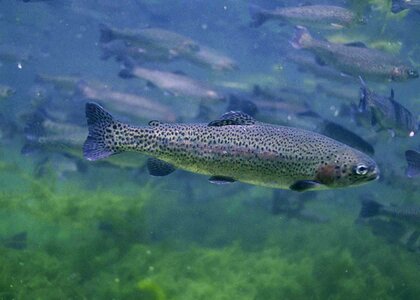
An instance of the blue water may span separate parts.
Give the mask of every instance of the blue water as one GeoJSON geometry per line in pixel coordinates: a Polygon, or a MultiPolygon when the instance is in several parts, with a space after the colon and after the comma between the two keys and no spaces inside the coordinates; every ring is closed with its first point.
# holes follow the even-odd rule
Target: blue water
{"type": "MultiPolygon", "coordinates": [[[[291,62],[287,55],[306,52],[290,46],[295,26],[286,22],[270,21],[257,28],[250,27],[249,1],[179,1],[139,0],[103,1],[60,0],[25,2],[17,1],[0,1],[0,86],[9,86],[15,93],[0,100],[0,299],[420,299],[420,251],[419,226],[402,219],[379,217],[361,221],[358,217],[362,199],[370,198],[385,205],[420,205],[419,178],[407,178],[404,152],[409,149],[420,150],[419,136],[392,137],[391,133],[357,125],[352,115],[340,114],[345,108],[359,103],[359,81],[352,79],[328,79],[315,75],[291,62]],[[122,29],[160,28],[180,34],[235,61],[237,69],[229,71],[212,70],[180,58],[170,62],[144,61],[141,67],[184,74],[201,82],[227,99],[232,95],[253,102],[258,110],[254,118],[267,122],[317,130],[316,120],[300,116],[293,107],[309,109],[359,135],[375,148],[374,158],[381,170],[381,179],[361,186],[302,193],[285,190],[280,191],[238,182],[225,185],[210,184],[207,177],[179,170],[165,177],[152,177],[147,173],[144,156],[123,154],[93,163],[82,158],[82,143],[88,132],[84,109],[87,98],[78,88],[83,82],[106,93],[118,92],[145,97],[153,104],[163,106],[174,115],[177,122],[208,122],[225,113],[230,102],[189,97],[153,86],[138,78],[124,79],[118,76],[123,64],[113,58],[101,59],[100,24],[122,29]],[[254,93],[255,86],[272,95],[263,101],[254,93]],[[264,108],[274,102],[287,103],[286,108],[264,108]],[[1,56],[7,52],[15,55],[10,60],[1,56]],[[47,76],[56,82],[46,82],[47,76]],[[304,205],[305,213],[297,208],[304,205]]],[[[419,12],[406,10],[397,14],[390,13],[390,1],[331,1],[312,1],[312,3],[342,6],[365,16],[368,24],[333,30],[308,27],[317,37],[337,42],[363,41],[368,47],[388,52],[420,70],[419,12]]],[[[419,78],[402,82],[366,81],[369,87],[382,95],[388,95],[393,87],[397,101],[403,105],[419,120],[419,78]]],[[[108,100],[94,99],[120,119],[135,124],[146,124],[151,119],[165,119],[163,113],[124,110],[125,105],[108,100]]],[[[253,1],[266,9],[303,4],[295,1],[253,1]]]]}

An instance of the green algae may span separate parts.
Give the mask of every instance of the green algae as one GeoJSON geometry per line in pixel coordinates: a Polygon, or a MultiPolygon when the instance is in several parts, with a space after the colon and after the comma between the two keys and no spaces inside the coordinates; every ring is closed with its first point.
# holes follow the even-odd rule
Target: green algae
{"type": "MultiPolygon", "coordinates": [[[[0,237],[6,237],[20,231],[28,231],[28,248],[21,251],[0,246],[0,299],[26,299],[30,294],[32,299],[301,299],[416,299],[420,292],[417,282],[420,275],[418,256],[372,235],[368,229],[353,224],[358,208],[356,204],[331,208],[331,203],[326,208],[322,203],[313,203],[312,208],[328,213],[333,220],[330,224],[312,224],[269,214],[265,211],[246,203],[244,199],[262,200],[271,197],[271,190],[240,185],[221,189],[210,186],[200,177],[188,177],[163,181],[121,182],[117,188],[101,183],[87,189],[77,181],[62,182],[51,174],[42,178],[34,178],[31,173],[12,162],[3,162],[1,177],[3,183],[20,182],[20,190],[0,191],[0,237]],[[186,200],[183,190],[189,190],[190,200],[186,200]],[[201,194],[203,189],[208,189],[208,195],[201,194]],[[175,183],[178,190],[172,190],[175,183]]],[[[342,195],[345,204],[353,197],[342,195]]]]}

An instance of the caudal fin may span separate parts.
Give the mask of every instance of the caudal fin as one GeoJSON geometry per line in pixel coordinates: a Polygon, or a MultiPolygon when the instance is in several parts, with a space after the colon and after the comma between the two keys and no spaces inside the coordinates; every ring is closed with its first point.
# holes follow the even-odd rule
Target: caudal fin
{"type": "Polygon", "coordinates": [[[268,20],[268,17],[264,10],[260,7],[254,4],[250,4],[249,7],[249,12],[252,19],[251,26],[252,27],[258,27],[260,26],[268,20]]]}
{"type": "Polygon", "coordinates": [[[408,150],[405,152],[405,156],[407,161],[408,166],[406,170],[406,176],[410,178],[416,177],[420,175],[420,152],[419,152],[412,150],[408,150]]]}
{"type": "Polygon", "coordinates": [[[382,206],[382,204],[370,199],[365,199],[362,201],[362,205],[359,217],[363,218],[367,218],[372,217],[378,215],[382,206]]]}
{"type": "Polygon", "coordinates": [[[398,13],[406,9],[406,7],[404,1],[405,0],[392,0],[392,4],[391,9],[392,13],[398,13]]]}
{"type": "Polygon", "coordinates": [[[115,142],[115,138],[113,132],[120,122],[114,120],[114,118],[100,106],[97,104],[89,101],[86,105],[86,115],[89,132],[88,136],[83,146],[83,154],[86,159],[92,161],[98,160],[120,152],[115,142]]]}
{"type": "Polygon", "coordinates": [[[295,26],[295,30],[294,35],[290,43],[294,48],[299,49],[306,48],[310,46],[310,42],[312,41],[312,37],[306,27],[302,26],[295,26]]]}

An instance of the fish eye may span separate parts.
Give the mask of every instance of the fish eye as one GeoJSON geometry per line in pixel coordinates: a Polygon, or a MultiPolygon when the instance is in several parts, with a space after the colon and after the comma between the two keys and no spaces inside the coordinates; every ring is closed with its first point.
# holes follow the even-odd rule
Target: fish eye
{"type": "Polygon", "coordinates": [[[356,174],[360,175],[364,175],[367,174],[368,170],[368,167],[367,166],[363,164],[360,164],[356,166],[355,170],[356,174]]]}
{"type": "Polygon", "coordinates": [[[415,78],[419,77],[419,73],[415,70],[408,70],[408,76],[414,78],[415,78]]]}

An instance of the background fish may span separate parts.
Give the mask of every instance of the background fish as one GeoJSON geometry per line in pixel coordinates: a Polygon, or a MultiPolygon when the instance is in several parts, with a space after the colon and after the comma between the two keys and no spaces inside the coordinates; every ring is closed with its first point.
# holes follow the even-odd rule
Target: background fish
{"type": "Polygon", "coordinates": [[[147,28],[136,30],[124,30],[113,28],[104,24],[100,24],[100,30],[101,34],[100,38],[100,42],[105,43],[115,40],[122,40],[133,46],[143,47],[147,51],[162,51],[170,55],[175,56],[186,53],[199,50],[199,44],[191,39],[184,36],[178,33],[158,28],[147,28]]]}
{"type": "Polygon", "coordinates": [[[360,43],[340,44],[313,38],[307,29],[302,26],[297,26],[294,37],[291,43],[294,48],[301,49],[305,49],[311,52],[317,56],[319,63],[331,65],[343,73],[357,77],[358,76],[369,79],[382,81],[387,80],[401,81],[420,77],[419,73],[409,64],[401,62],[398,58],[386,53],[374,49],[370,49],[360,43]]]}
{"type": "Polygon", "coordinates": [[[391,11],[394,13],[398,13],[404,10],[408,9],[420,12],[420,1],[418,0],[392,0],[392,2],[391,11]]]}
{"type": "Polygon", "coordinates": [[[371,122],[372,126],[377,126],[381,130],[391,130],[394,136],[396,134],[403,137],[411,137],[415,135],[419,129],[419,125],[416,119],[407,108],[406,108],[398,102],[394,100],[394,91],[391,89],[391,95],[387,97],[379,95],[368,89],[364,83],[360,90],[360,97],[359,110],[362,112],[371,111],[371,122]]]}
{"type": "Polygon", "coordinates": [[[120,71],[119,76],[122,78],[130,78],[135,77],[143,79],[154,86],[155,86],[176,96],[184,96],[210,100],[222,100],[224,97],[206,85],[192,78],[179,74],[152,69],[145,68],[138,66],[134,66],[126,64],[124,68],[120,71]]]}
{"type": "Polygon", "coordinates": [[[413,222],[416,223],[420,223],[420,207],[415,205],[411,206],[387,206],[379,203],[374,200],[370,199],[365,199],[362,201],[362,205],[359,216],[362,218],[368,218],[376,216],[386,216],[397,219],[403,221],[413,222]]]}
{"type": "Polygon", "coordinates": [[[293,7],[283,7],[272,10],[265,10],[256,5],[250,4],[249,9],[253,21],[252,25],[256,27],[261,25],[269,20],[276,20],[282,22],[286,21],[298,25],[319,25],[328,26],[331,28],[340,28],[351,25],[353,23],[361,23],[365,21],[348,9],[342,7],[329,5],[308,5],[293,7]]]}
{"type": "Polygon", "coordinates": [[[299,191],[343,187],[365,183],[378,178],[379,172],[375,162],[365,154],[324,136],[311,132],[295,128],[276,126],[257,122],[249,116],[242,113],[231,112],[208,124],[164,124],[154,121],[150,122],[148,126],[134,127],[114,120],[112,116],[95,103],[87,103],[86,108],[86,115],[89,127],[89,135],[83,147],[85,159],[96,160],[124,151],[136,151],[156,158],[149,161],[149,171],[154,175],[160,176],[169,174],[177,168],[211,176],[210,181],[217,183],[224,183],[238,181],[275,188],[288,188],[299,191]]]}

